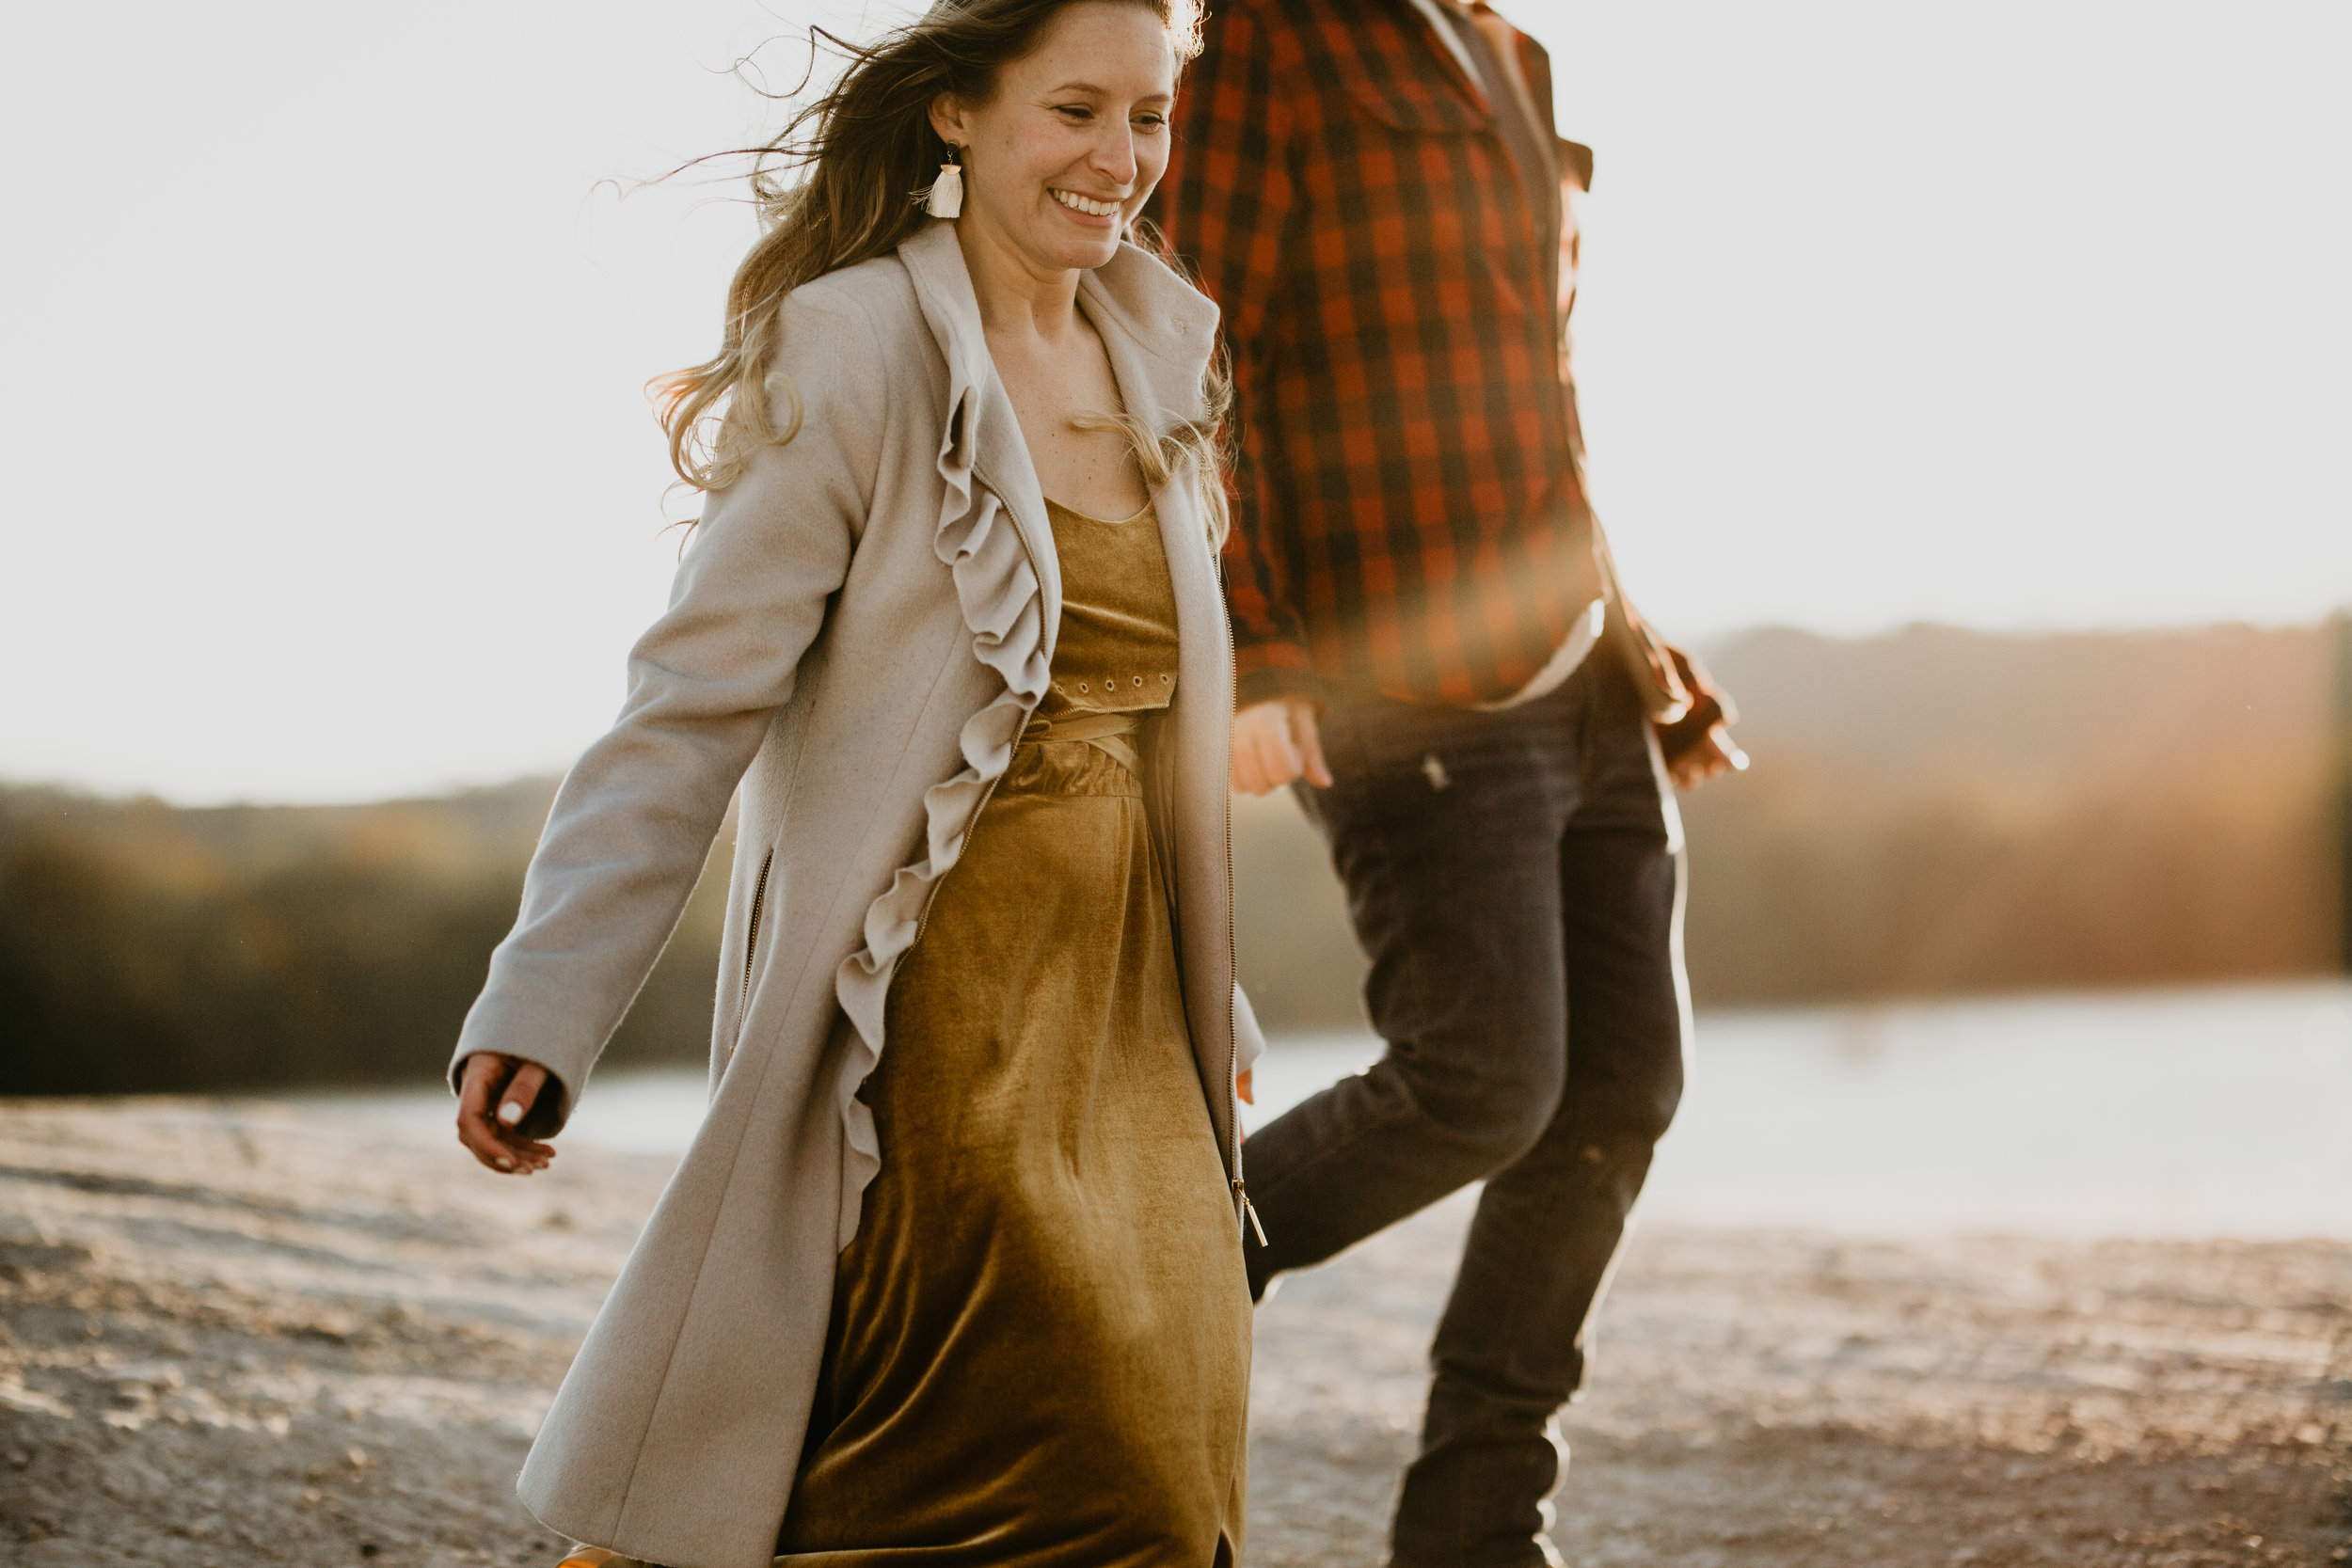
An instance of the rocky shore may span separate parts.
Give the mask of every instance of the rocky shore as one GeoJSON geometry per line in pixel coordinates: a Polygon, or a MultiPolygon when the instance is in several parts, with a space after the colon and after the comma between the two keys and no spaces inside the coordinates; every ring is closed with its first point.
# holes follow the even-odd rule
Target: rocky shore
{"type": "MultiPolygon", "coordinates": [[[[669,1161],[572,1148],[548,1175],[518,1182],[483,1174],[437,1137],[294,1102],[178,1101],[0,1102],[0,1560],[27,1567],[552,1564],[562,1544],[534,1526],[509,1490],[531,1430],[667,1173],[669,1161]]],[[[1654,1227],[1638,1235],[1605,1316],[1592,1391],[1563,1421],[1575,1455],[1557,1537],[1570,1564],[1740,1568],[2326,1564],[2352,1558],[2352,1243],[1959,1239],[1928,1243],[1654,1227]]],[[[1457,1199],[1285,1286],[1259,1316],[1249,1561],[1264,1568],[1375,1568],[1397,1469],[1411,1451],[1425,1346],[1469,1209],[1457,1199]]]]}

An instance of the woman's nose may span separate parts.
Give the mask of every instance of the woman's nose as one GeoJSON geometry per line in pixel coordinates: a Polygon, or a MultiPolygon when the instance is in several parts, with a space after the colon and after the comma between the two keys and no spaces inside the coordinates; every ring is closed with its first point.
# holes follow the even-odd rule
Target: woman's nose
{"type": "Polygon", "coordinates": [[[1138,166],[1133,132],[1123,124],[1110,131],[1098,142],[1091,161],[1098,172],[1122,185],[1133,184],[1138,166]]]}

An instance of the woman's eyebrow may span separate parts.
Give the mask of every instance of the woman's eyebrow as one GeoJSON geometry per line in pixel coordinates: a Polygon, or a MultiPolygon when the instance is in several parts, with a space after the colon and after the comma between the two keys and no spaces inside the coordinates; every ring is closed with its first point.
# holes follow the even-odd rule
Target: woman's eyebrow
{"type": "MultiPolygon", "coordinates": [[[[1071,80],[1048,89],[1045,96],[1084,95],[1102,97],[1111,96],[1111,89],[1089,82],[1071,80]]],[[[1172,94],[1166,92],[1152,92],[1145,95],[1136,102],[1147,102],[1156,99],[1171,98],[1172,94]]]]}

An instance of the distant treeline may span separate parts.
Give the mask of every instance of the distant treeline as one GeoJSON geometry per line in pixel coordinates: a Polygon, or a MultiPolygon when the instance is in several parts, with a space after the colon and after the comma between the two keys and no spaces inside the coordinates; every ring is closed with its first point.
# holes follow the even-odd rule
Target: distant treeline
{"type": "MultiPolygon", "coordinates": [[[[1693,863],[1688,947],[1701,1004],[1796,1003],[1944,992],[2291,976],[2328,972],[2340,962],[2339,740],[2331,738],[2329,635],[2318,629],[2018,637],[1920,628],[1851,642],[1770,630],[1710,650],[1713,666],[1739,700],[1755,769],[1684,800],[1693,863]]],[[[0,1093],[232,1089],[282,1084],[427,1079],[438,1071],[516,902],[552,782],[531,781],[443,798],[358,807],[174,808],[33,788],[0,790],[0,1093]]],[[[1322,847],[1286,800],[1237,801],[1235,857],[1242,976],[1269,1026],[1295,1029],[1356,1026],[1361,967],[1322,847]]],[[[707,1039],[727,843],[725,834],[683,926],[613,1044],[613,1059],[698,1059],[707,1039]]]]}
{"type": "MultiPolygon", "coordinates": [[[[112,802],[47,789],[0,790],[0,1093],[207,1091],[308,1083],[430,1080],[441,1070],[495,945],[515,918],[524,867],[553,793],[551,781],[530,781],[441,799],[355,807],[171,808],[152,801],[112,802]]],[[[710,877],[612,1046],[615,1059],[687,1056],[707,1036],[723,877],[710,877]]]]}

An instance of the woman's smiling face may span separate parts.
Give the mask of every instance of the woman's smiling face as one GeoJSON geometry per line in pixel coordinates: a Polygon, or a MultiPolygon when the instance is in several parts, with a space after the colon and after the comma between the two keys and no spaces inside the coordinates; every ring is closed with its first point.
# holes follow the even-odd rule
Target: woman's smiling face
{"type": "Polygon", "coordinates": [[[1049,20],[1035,48],[1002,70],[993,99],[978,104],[946,99],[932,108],[932,123],[944,139],[961,147],[966,196],[961,224],[977,224],[1037,273],[1101,267],[1115,255],[1122,234],[1167,168],[1177,61],[1165,25],[1150,6],[1114,0],[1076,0],[1049,20]]]}

